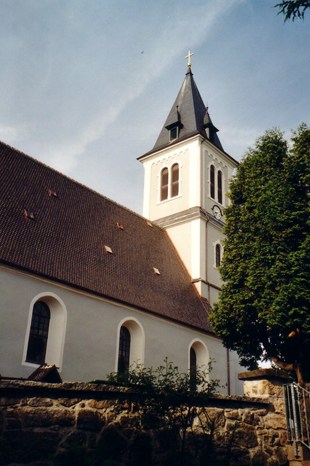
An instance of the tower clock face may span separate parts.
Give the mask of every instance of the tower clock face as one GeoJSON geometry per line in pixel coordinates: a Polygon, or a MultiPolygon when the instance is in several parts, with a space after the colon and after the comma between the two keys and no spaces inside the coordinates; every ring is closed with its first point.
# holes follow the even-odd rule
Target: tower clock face
{"type": "Polygon", "coordinates": [[[212,208],[213,212],[213,216],[217,219],[219,220],[221,219],[222,213],[220,207],[216,205],[215,204],[212,208]]]}

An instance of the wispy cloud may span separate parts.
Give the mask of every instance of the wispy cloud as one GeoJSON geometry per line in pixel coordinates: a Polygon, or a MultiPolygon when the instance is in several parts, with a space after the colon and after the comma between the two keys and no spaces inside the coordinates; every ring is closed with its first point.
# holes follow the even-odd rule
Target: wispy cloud
{"type": "Polygon", "coordinates": [[[221,141],[225,150],[226,150],[234,157],[238,160],[240,160],[244,154],[239,152],[240,147],[250,148],[249,147],[253,146],[256,140],[264,131],[263,129],[255,127],[248,127],[238,128],[225,125],[225,131],[221,137],[221,141]]]}
{"type": "Polygon", "coordinates": [[[151,49],[144,56],[144,67],[137,59],[130,73],[126,72],[126,79],[116,99],[106,99],[111,101],[104,109],[101,114],[88,124],[74,140],[70,139],[59,144],[49,145],[47,156],[55,168],[68,172],[74,168],[79,158],[86,150],[88,146],[104,136],[109,127],[118,119],[122,111],[143,93],[150,84],[163,73],[175,58],[186,54],[188,47],[194,47],[204,42],[206,38],[219,19],[247,0],[212,0],[186,10],[187,5],[181,4],[174,11],[174,16],[163,24],[152,44],[151,49]],[[169,53],[166,52],[169,47],[169,53]]]}
{"type": "Polygon", "coordinates": [[[12,126],[0,126],[0,139],[3,140],[7,141],[9,144],[13,144],[16,139],[17,139],[19,132],[17,128],[12,126]]]}

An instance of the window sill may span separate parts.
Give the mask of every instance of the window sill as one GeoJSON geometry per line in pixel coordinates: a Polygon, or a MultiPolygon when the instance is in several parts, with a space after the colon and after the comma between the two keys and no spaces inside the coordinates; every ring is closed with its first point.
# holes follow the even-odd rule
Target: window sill
{"type": "Polygon", "coordinates": [[[213,202],[217,204],[222,208],[224,209],[225,207],[226,206],[210,196],[207,197],[213,202]]]}
{"type": "Polygon", "coordinates": [[[27,366],[35,368],[36,367],[40,367],[40,364],[38,363],[34,363],[26,361],[23,361],[22,364],[23,366],[27,366]]]}
{"type": "Polygon", "coordinates": [[[158,205],[169,202],[170,201],[183,197],[182,196],[180,193],[179,195],[172,197],[168,197],[170,198],[160,201],[158,201],[156,205],[158,205]]]}

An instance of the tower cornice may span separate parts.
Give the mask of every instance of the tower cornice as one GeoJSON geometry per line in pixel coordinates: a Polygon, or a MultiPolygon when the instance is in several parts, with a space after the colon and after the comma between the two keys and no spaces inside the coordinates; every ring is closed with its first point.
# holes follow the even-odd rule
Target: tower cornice
{"type": "Polygon", "coordinates": [[[200,134],[201,133],[196,132],[196,133],[189,137],[183,139],[179,139],[168,146],[164,146],[164,147],[152,150],[148,152],[137,158],[141,162],[157,157],[162,154],[169,153],[172,149],[179,150],[185,143],[190,144],[196,140],[200,141],[201,143],[205,143],[206,145],[211,147],[214,152],[221,157],[227,160],[230,164],[237,167],[238,163],[234,158],[224,151],[220,149],[207,139],[200,134]]]}

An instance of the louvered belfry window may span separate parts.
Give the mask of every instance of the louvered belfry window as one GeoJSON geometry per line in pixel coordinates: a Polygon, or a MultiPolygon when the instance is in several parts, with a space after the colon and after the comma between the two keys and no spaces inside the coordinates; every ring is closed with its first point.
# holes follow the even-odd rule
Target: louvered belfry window
{"type": "Polygon", "coordinates": [[[171,197],[173,197],[178,196],[179,192],[179,166],[177,163],[173,165],[171,169],[171,197]]]}
{"type": "Polygon", "coordinates": [[[222,204],[222,199],[223,195],[222,188],[222,173],[219,169],[218,174],[218,202],[222,204]]]}
{"type": "Polygon", "coordinates": [[[47,344],[50,319],[50,312],[49,308],[45,302],[41,301],[38,301],[34,304],[29,338],[26,361],[29,362],[35,363],[40,365],[44,364],[45,360],[47,344]]]}
{"type": "Polygon", "coordinates": [[[213,165],[211,165],[210,168],[210,194],[211,198],[215,199],[215,169],[213,165]]]}
{"type": "Polygon", "coordinates": [[[129,368],[130,356],[130,341],[131,343],[130,333],[128,329],[124,326],[122,326],[120,330],[119,348],[118,367],[118,372],[123,374],[127,372],[129,368]]]}
{"type": "Polygon", "coordinates": [[[169,132],[169,137],[170,141],[174,140],[174,139],[178,138],[179,133],[179,129],[176,125],[176,127],[171,128],[169,132]]]}
{"type": "Polygon", "coordinates": [[[161,172],[161,201],[168,199],[168,190],[169,186],[168,182],[169,176],[168,168],[164,168],[161,172]]]}

